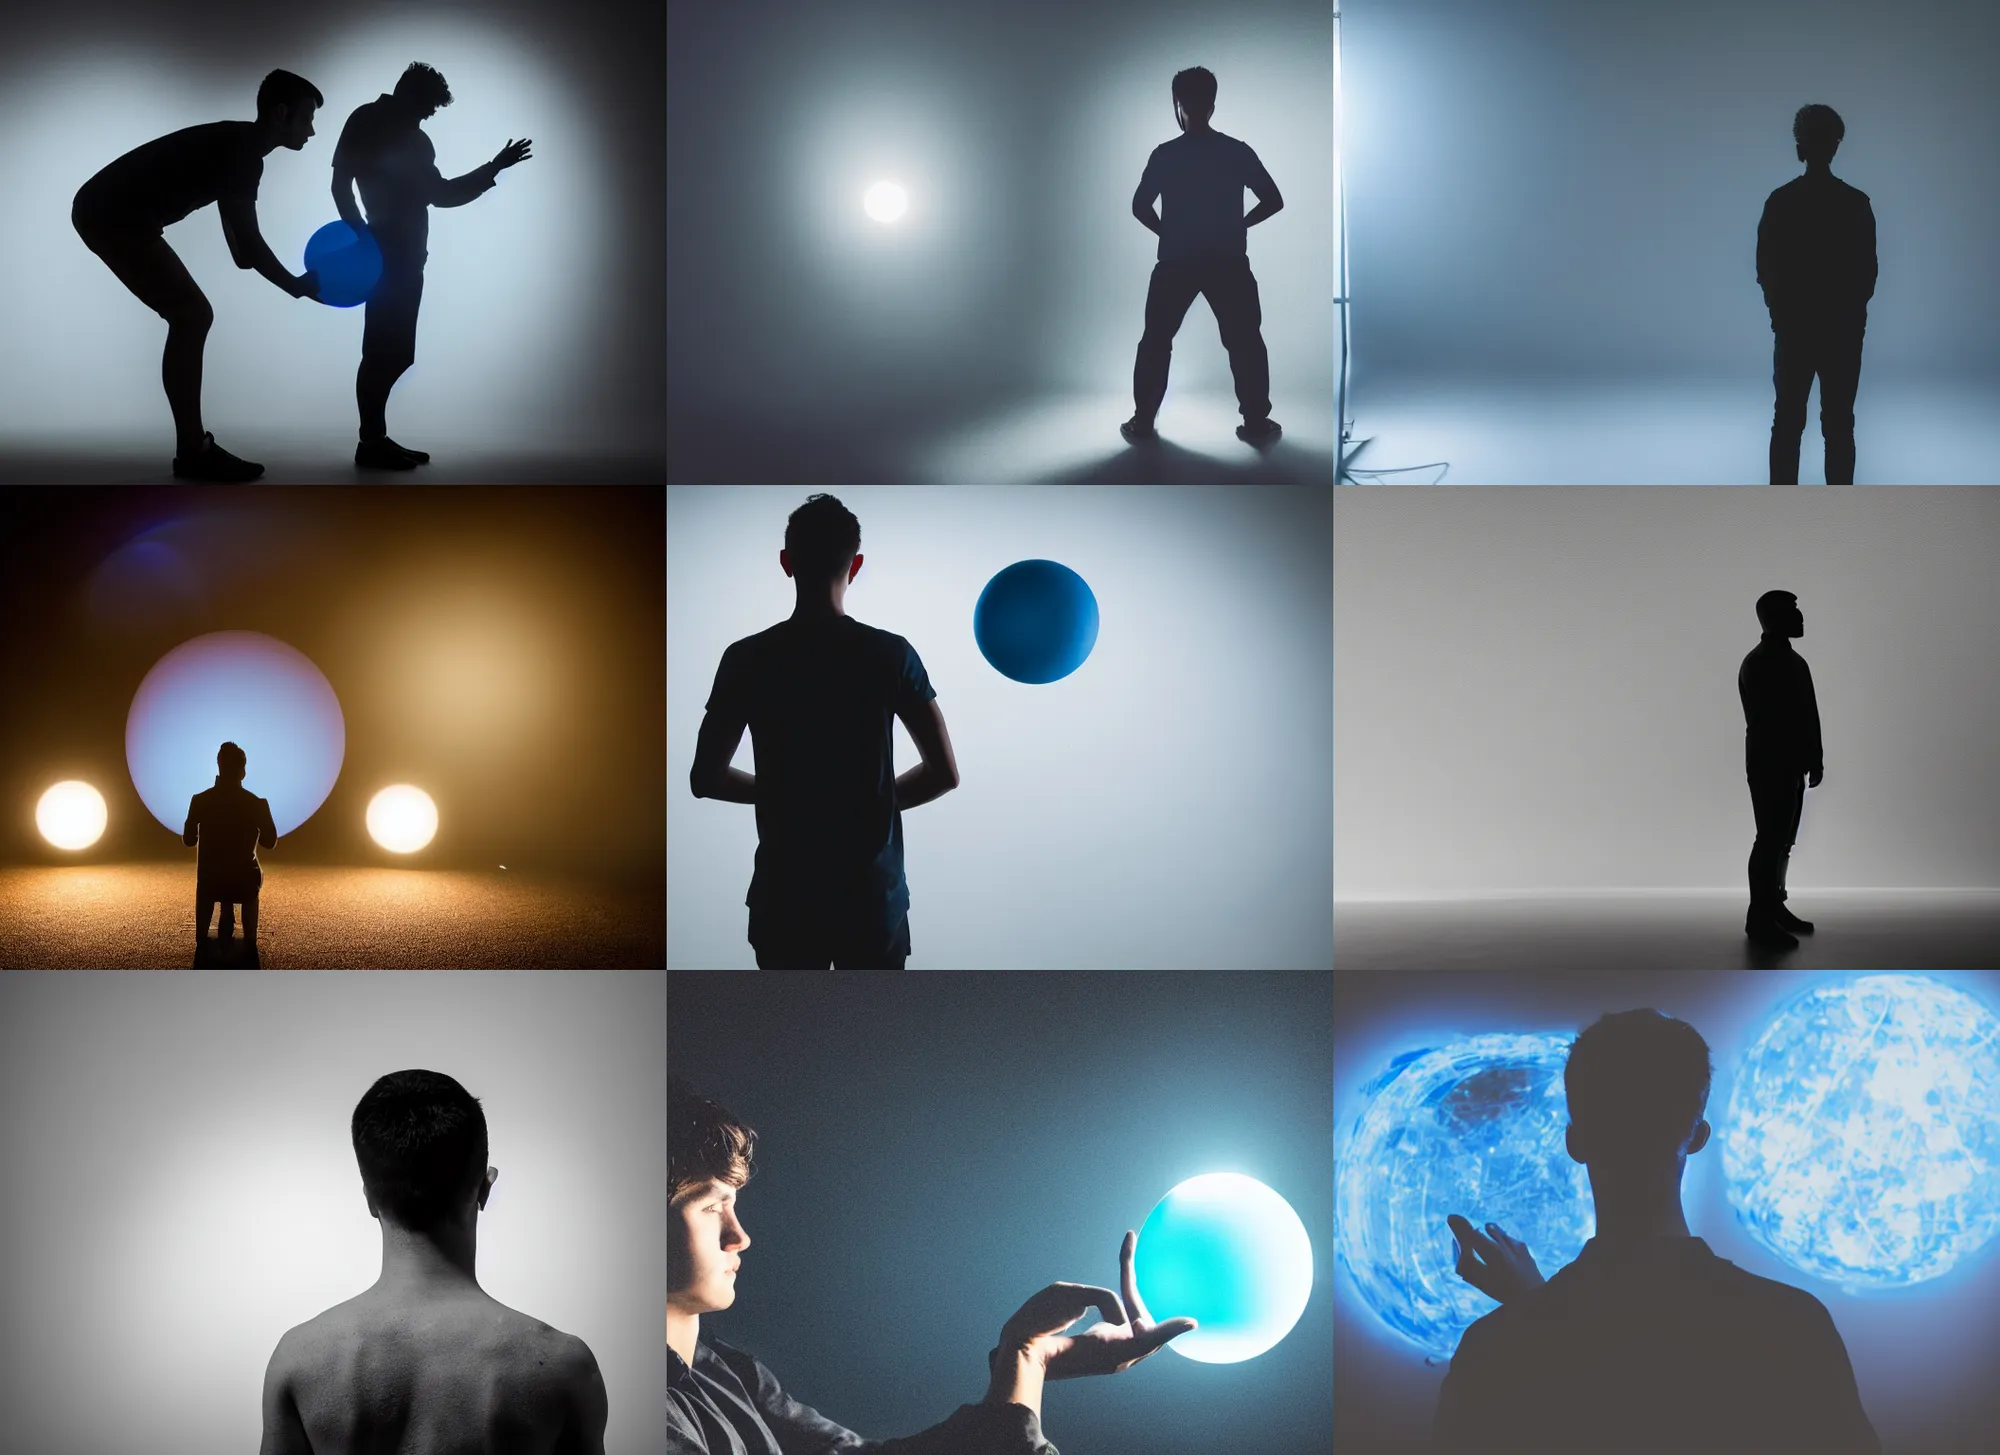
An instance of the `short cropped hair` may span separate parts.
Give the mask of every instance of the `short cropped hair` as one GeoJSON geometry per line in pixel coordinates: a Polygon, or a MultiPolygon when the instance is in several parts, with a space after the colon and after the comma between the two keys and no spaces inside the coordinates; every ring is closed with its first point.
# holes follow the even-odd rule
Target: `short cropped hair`
{"type": "Polygon", "coordinates": [[[1794,593],[1785,590],[1775,589],[1760,595],[1755,605],[1755,611],[1761,626],[1768,630],[1773,627],[1780,613],[1787,612],[1796,604],[1797,599],[1794,593]]]}
{"type": "Polygon", "coordinates": [[[843,574],[860,547],[861,533],[858,520],[837,497],[821,493],[812,495],[789,516],[784,543],[790,557],[794,579],[810,581],[843,574]]]}
{"type": "Polygon", "coordinates": [[[393,94],[398,98],[436,109],[449,106],[453,99],[445,78],[434,68],[424,62],[412,62],[401,75],[396,83],[393,94]]]}
{"type": "Polygon", "coordinates": [[[378,1212],[404,1227],[420,1231],[446,1220],[476,1194],[484,1179],[488,1153],[488,1127],[478,1100],[450,1075],[413,1068],[384,1075],[369,1088],[355,1108],[351,1124],[352,1139],[363,1182],[378,1212]]]}
{"type": "Polygon", "coordinates": [[[247,768],[247,756],[244,750],[234,742],[226,741],[218,748],[217,759],[218,768],[224,775],[242,777],[247,768]]]}
{"type": "Polygon", "coordinates": [[[1216,76],[1204,67],[1197,66],[1179,71],[1172,80],[1172,94],[1190,112],[1211,112],[1215,104],[1218,86],[1216,76]]]}
{"type": "Polygon", "coordinates": [[[696,1092],[682,1078],[669,1077],[668,1142],[670,1201],[715,1179],[740,1189],[753,1175],[756,1132],[714,1102],[696,1092]]]}
{"type": "Polygon", "coordinates": [[[1793,129],[1795,142],[1809,160],[1831,161],[1844,137],[1844,122],[1832,107],[1821,104],[1809,104],[1800,108],[1795,115],[1793,129]]]}
{"type": "Polygon", "coordinates": [[[1570,1050],[1563,1075],[1571,1122],[1613,1146],[1651,1154],[1680,1147],[1690,1136],[1704,1113],[1713,1077],[1709,1047],[1692,1025],[1649,1008],[1604,1015],[1578,1035],[1570,1050]]]}
{"type": "Polygon", "coordinates": [[[275,69],[264,78],[257,93],[257,112],[260,120],[268,119],[281,104],[294,112],[308,100],[315,108],[324,106],[324,98],[314,85],[299,75],[282,69],[275,69]]]}

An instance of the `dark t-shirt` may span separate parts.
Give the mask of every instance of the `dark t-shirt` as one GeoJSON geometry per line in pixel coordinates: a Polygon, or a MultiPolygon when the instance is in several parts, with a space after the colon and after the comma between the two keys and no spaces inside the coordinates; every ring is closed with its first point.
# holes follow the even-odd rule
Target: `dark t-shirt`
{"type": "Polygon", "coordinates": [[[256,140],[253,122],[223,121],[185,128],[142,145],[108,164],[81,187],[75,197],[75,216],[95,226],[159,231],[199,208],[229,197],[255,203],[263,169],[263,155],[256,140]]]}
{"type": "Polygon", "coordinates": [[[793,912],[863,918],[898,915],[909,910],[900,816],[895,804],[892,717],[936,698],[920,657],[905,638],[844,617],[790,619],[731,645],[723,655],[706,709],[748,723],[755,757],[759,845],[746,905],[762,913],[793,912]]]}
{"type": "Polygon", "coordinates": [[[1751,1274],[1715,1256],[1700,1238],[1658,1238],[1614,1249],[1595,1239],[1542,1287],[1487,1314],[1463,1334],[1440,1394],[1434,1430],[1435,1455],[1505,1452],[1539,1455],[1763,1455],[1808,1451],[1818,1455],[1879,1455],[1879,1442],[1862,1406],[1845,1346],[1824,1305],[1805,1291],[1751,1274]]]}
{"type": "Polygon", "coordinates": [[[1789,638],[1766,633],[1739,668],[1738,686],[1746,721],[1746,770],[1751,774],[1804,774],[1823,765],[1821,729],[1809,664],[1791,647],[1789,638]]]}
{"type": "Polygon", "coordinates": [[[1770,193],[1761,218],[1757,238],[1757,274],[1776,330],[1802,328],[1861,329],[1877,279],[1876,225],[1868,195],[1829,174],[1808,172],[1770,193]]]}
{"type": "Polygon", "coordinates": [[[239,783],[218,781],[213,787],[192,796],[183,841],[198,842],[198,881],[218,887],[236,887],[254,889],[261,885],[261,868],[256,856],[258,846],[274,847],[277,836],[267,800],[248,792],[239,783]]]}
{"type": "Polygon", "coordinates": [[[1260,194],[1276,188],[1251,146],[1216,131],[1196,135],[1185,134],[1156,147],[1151,154],[1134,197],[1134,207],[1144,207],[1158,197],[1161,201],[1161,227],[1157,252],[1160,262],[1245,256],[1247,251],[1244,198],[1245,187],[1260,194]]]}
{"type": "Polygon", "coordinates": [[[337,174],[352,175],[358,185],[369,226],[381,241],[421,243],[427,239],[430,206],[454,207],[475,199],[495,184],[480,171],[445,180],[436,166],[434,145],[411,113],[386,92],[350,114],[336,145],[332,163],[337,174]]]}

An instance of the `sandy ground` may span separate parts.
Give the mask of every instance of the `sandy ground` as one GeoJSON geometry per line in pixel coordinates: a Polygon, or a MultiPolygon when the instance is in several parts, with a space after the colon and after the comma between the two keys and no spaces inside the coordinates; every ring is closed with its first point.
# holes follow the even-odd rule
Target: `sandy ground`
{"type": "MultiPolygon", "coordinates": [[[[664,886],[656,892],[503,873],[344,867],[289,866],[267,873],[260,904],[260,968],[660,968],[665,958],[664,886]]],[[[194,876],[188,865],[117,865],[0,869],[0,968],[183,968],[195,965],[194,876]]]]}

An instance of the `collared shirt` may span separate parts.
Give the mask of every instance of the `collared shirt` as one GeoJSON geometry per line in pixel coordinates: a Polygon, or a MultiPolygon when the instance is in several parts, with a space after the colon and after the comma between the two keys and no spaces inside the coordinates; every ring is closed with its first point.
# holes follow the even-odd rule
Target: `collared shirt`
{"type": "Polygon", "coordinates": [[[1608,1245],[1596,1238],[1542,1287],[1487,1314],[1463,1334],[1441,1391],[1433,1432],[1436,1455],[1532,1451],[1536,1455],[1688,1455],[1765,1455],[1793,1451],[1827,1455],[1880,1455],[1879,1441],[1861,1405],[1848,1354],[1825,1306],[1805,1291],[1751,1274],[1714,1255],[1702,1239],[1674,1237],[1608,1245]]]}
{"type": "Polygon", "coordinates": [[[1820,722],[1810,667],[1783,635],[1767,632],[1742,662],[1737,683],[1746,721],[1746,763],[1751,774],[1764,769],[1801,773],[1824,766],[1820,722]]]}
{"type": "Polygon", "coordinates": [[[1058,1455],[1057,1449],[1042,1438],[1038,1415],[1023,1405],[963,1405],[944,1423],[901,1440],[869,1441],[788,1397],[770,1371],[752,1356],[723,1343],[700,1340],[692,1368],[669,1347],[667,1409],[668,1455],[1058,1455]]]}

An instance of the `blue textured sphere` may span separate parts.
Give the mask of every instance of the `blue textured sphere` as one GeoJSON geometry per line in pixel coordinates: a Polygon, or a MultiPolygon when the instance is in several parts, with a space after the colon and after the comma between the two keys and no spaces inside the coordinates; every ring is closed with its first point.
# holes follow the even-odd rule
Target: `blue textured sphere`
{"type": "Polygon", "coordinates": [[[1449,1358],[1465,1328],[1498,1305],[1456,1274],[1457,1246],[1445,1218],[1459,1212],[1478,1226],[1495,1221],[1525,1243],[1546,1273],[1573,1261],[1596,1228],[1586,1168],[1570,1159],[1564,1146],[1568,1117],[1562,1076],[1573,1035],[1496,1033],[1400,1055],[1363,1090],[1364,1103],[1336,1157],[1336,1250],[1363,1299],[1390,1329],[1433,1356],[1449,1358]]]}
{"type": "Polygon", "coordinates": [[[1907,974],[1877,974],[1820,986],[1791,999],[1768,1023],[1738,1068],[1721,1139],[1728,1198],[1750,1234],[1792,1267],[1853,1291],[1901,1287],[1939,1277],[2000,1235],[2000,1019],[1975,997],[1937,978],[1907,974]]]}
{"type": "Polygon", "coordinates": [[[1087,659],[1098,636],[1099,614],[1096,598],[1082,577],[1067,567],[1049,560],[1029,559],[1007,566],[990,580],[979,597],[974,614],[974,636],[983,655],[1001,674],[1022,683],[1045,684],[1070,675],[1087,659]]]}
{"type": "Polygon", "coordinates": [[[384,266],[379,246],[370,232],[356,233],[345,221],[337,220],[320,227],[310,238],[305,248],[304,269],[319,274],[318,301],[333,307],[352,307],[366,302],[379,280],[384,266]]]}
{"type": "Polygon", "coordinates": [[[1304,1225],[1287,1201],[1264,1183],[1241,1173],[1207,1173],[1180,1182],[1154,1207],[1139,1232],[1134,1255],[1134,1277],[1142,1302],[1155,1320],[1192,1316],[1199,1326],[1167,1346],[1200,1363],[1231,1363],[1253,1358],[1277,1344],[1297,1322],[1309,1300],[1313,1281],[1312,1247],[1304,1225]]]}

